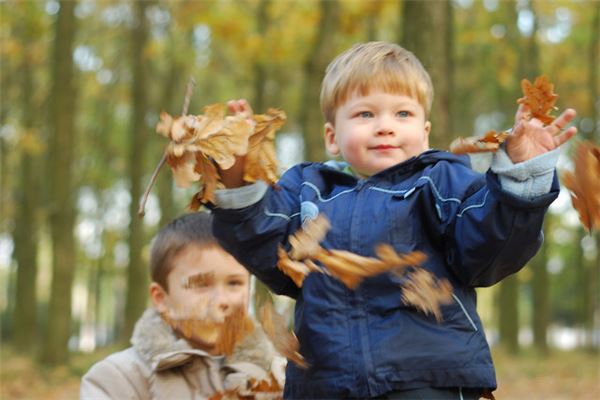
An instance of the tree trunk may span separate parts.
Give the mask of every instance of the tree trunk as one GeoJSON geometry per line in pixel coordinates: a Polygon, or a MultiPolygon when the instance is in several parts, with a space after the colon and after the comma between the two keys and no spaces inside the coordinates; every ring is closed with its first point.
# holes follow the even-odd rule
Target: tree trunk
{"type": "Polygon", "coordinates": [[[320,22],[317,34],[314,40],[314,44],[304,67],[304,74],[305,78],[300,113],[300,122],[301,130],[305,140],[305,159],[312,161],[322,161],[326,155],[323,142],[323,130],[324,120],[320,110],[320,88],[325,68],[331,60],[334,49],[334,35],[339,24],[340,5],[338,0],[320,1],[321,13],[320,22]]]}
{"type": "Polygon", "coordinates": [[[74,82],[73,47],[76,32],[75,1],[60,1],[60,9],[57,17],[54,55],[53,60],[52,85],[50,108],[50,126],[51,130],[49,151],[51,192],[49,198],[49,207],[50,230],[52,241],[52,277],[47,330],[45,334],[41,358],[43,363],[53,365],[65,363],[68,357],[68,342],[70,334],[71,314],[71,291],[75,267],[75,245],[73,232],[75,216],[75,206],[72,168],[75,143],[75,86],[74,82]]]}
{"type": "MultiPolygon", "coordinates": [[[[23,146],[21,155],[20,172],[20,184],[17,188],[17,219],[14,232],[15,244],[15,258],[18,265],[16,281],[15,307],[13,316],[14,338],[15,347],[20,351],[33,351],[36,343],[37,323],[36,309],[37,305],[36,282],[38,266],[37,259],[38,228],[40,223],[36,222],[39,205],[38,196],[39,157],[38,151],[23,146]]],[[[24,135],[31,135],[35,140],[39,140],[35,125],[36,113],[31,112],[38,108],[33,103],[32,96],[22,95],[22,126],[24,135]]],[[[34,87],[33,64],[31,50],[25,47],[20,73],[22,78],[21,85],[22,93],[34,93],[34,87]]],[[[24,43],[34,40],[26,17],[22,27],[23,31],[22,38],[24,43]]]]}
{"type": "Polygon", "coordinates": [[[518,337],[519,327],[519,314],[518,310],[519,284],[516,274],[513,274],[503,280],[499,289],[499,305],[500,309],[499,318],[499,328],[500,343],[509,353],[514,354],[518,353],[519,349],[518,337]]]}
{"type": "Polygon", "coordinates": [[[544,229],[544,243],[542,247],[531,263],[533,274],[532,288],[533,296],[533,343],[535,348],[542,354],[548,354],[547,332],[549,324],[550,312],[549,281],[547,269],[550,234],[552,226],[550,216],[547,214],[544,229]]]}
{"type": "Polygon", "coordinates": [[[126,342],[131,335],[135,323],[146,307],[147,297],[148,272],[140,254],[144,243],[143,221],[137,215],[138,204],[142,191],[142,179],[145,168],[145,153],[148,131],[145,120],[147,109],[146,103],[147,93],[146,87],[148,83],[146,77],[144,49],[147,41],[147,21],[145,15],[146,8],[148,3],[144,1],[133,2],[136,23],[131,33],[132,48],[131,52],[132,74],[132,94],[131,137],[129,159],[129,173],[131,200],[129,213],[130,219],[128,243],[129,249],[129,263],[127,277],[127,291],[125,313],[125,321],[121,339],[126,342]]]}
{"type": "Polygon", "coordinates": [[[420,1],[411,0],[402,2],[402,27],[399,42],[402,46],[411,51],[417,56],[430,75],[434,86],[435,96],[429,118],[432,122],[432,131],[430,139],[430,145],[437,148],[446,149],[453,138],[452,99],[454,76],[453,33],[453,10],[452,2],[444,0],[420,1]]]}
{"type": "MultiPolygon", "coordinates": [[[[253,62],[254,96],[252,105],[255,111],[262,114],[265,110],[265,87],[268,76],[267,73],[267,67],[263,59],[259,58],[253,62]]],[[[268,11],[272,0],[261,0],[258,5],[256,13],[256,20],[257,34],[263,39],[269,28],[270,23],[270,19],[268,11]]]]}

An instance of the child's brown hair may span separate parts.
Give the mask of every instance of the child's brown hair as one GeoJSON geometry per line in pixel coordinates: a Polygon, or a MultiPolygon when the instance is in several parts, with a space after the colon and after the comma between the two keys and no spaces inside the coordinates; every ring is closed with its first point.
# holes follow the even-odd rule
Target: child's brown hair
{"type": "Polygon", "coordinates": [[[168,292],[168,275],[174,269],[173,261],[178,254],[189,245],[207,246],[218,246],[217,242],[212,233],[212,215],[207,212],[198,212],[181,216],[175,219],[160,229],[153,242],[150,259],[150,269],[152,281],[158,283],[164,290],[168,292]]]}
{"type": "Polygon", "coordinates": [[[425,117],[429,117],[433,95],[433,86],[429,75],[419,60],[409,51],[396,44],[381,42],[370,42],[358,44],[336,57],[328,66],[322,83],[321,96],[321,106],[326,122],[334,123],[336,110],[341,105],[356,91],[361,95],[367,95],[372,89],[378,89],[388,93],[401,94],[416,99],[425,111],[425,117]]]}

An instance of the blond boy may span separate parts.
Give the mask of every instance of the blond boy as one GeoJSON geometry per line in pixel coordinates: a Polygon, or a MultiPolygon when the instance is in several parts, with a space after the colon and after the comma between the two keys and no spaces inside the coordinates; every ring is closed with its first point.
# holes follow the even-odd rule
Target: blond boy
{"type": "MultiPolygon", "coordinates": [[[[472,171],[467,157],[428,148],[431,124],[428,120],[434,91],[428,74],[413,54],[394,44],[374,42],[357,45],[337,57],[328,67],[322,84],[321,105],[325,118],[325,146],[329,153],[343,157],[343,162],[303,163],[288,170],[274,189],[260,182],[242,188],[243,158],[230,170],[222,172],[226,184],[231,188],[217,193],[214,232],[221,244],[274,291],[296,298],[295,329],[309,367],[306,371],[289,362],[284,395],[291,398],[365,398],[428,399],[432,398],[473,399],[497,387],[490,352],[476,308],[476,286],[489,286],[522,268],[542,244],[541,227],[546,209],[559,193],[554,167],[559,153],[555,149],[575,134],[575,128],[564,129],[576,114],[569,108],[548,127],[529,117],[527,108],[519,107],[511,136],[495,155],[490,171],[483,175],[472,171]],[[420,250],[429,256],[423,266],[438,277],[448,279],[454,288],[452,304],[443,306],[441,323],[402,302],[399,278],[386,274],[367,279],[353,291],[326,274],[309,274],[300,289],[276,267],[277,246],[289,247],[288,237],[306,221],[321,213],[325,214],[333,225],[322,245],[326,248],[344,249],[364,256],[374,256],[375,245],[389,242],[399,253],[420,250]]],[[[241,100],[229,102],[231,112],[252,115],[247,101],[241,100]]]]}

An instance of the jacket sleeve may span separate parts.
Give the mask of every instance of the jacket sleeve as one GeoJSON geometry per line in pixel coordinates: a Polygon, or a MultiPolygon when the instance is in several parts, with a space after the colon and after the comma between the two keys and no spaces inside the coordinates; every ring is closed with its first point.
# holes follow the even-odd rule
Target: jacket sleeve
{"type": "Polygon", "coordinates": [[[558,196],[559,188],[557,176],[553,166],[543,174],[548,184],[542,182],[546,189],[536,190],[540,176],[526,176],[517,184],[506,185],[507,179],[504,173],[497,174],[492,170],[488,171],[485,177],[485,184],[471,191],[456,209],[452,219],[448,225],[446,236],[448,237],[447,261],[454,273],[468,286],[491,286],[509,275],[519,271],[537,252],[543,242],[542,227],[544,216],[549,206],[558,196]]]}
{"type": "Polygon", "coordinates": [[[301,167],[297,166],[286,172],[282,177],[275,188],[268,188],[257,201],[255,195],[245,196],[256,201],[246,204],[237,201],[236,208],[224,208],[219,202],[219,198],[232,197],[230,189],[217,194],[217,207],[213,208],[214,219],[213,224],[213,233],[223,248],[231,254],[243,265],[274,292],[296,298],[299,293],[299,289],[290,278],[281,272],[276,266],[278,258],[277,253],[279,245],[287,247],[287,237],[299,227],[299,211],[300,207],[299,194],[299,188],[301,180],[301,167]]]}
{"type": "Polygon", "coordinates": [[[125,360],[119,361],[117,355],[113,355],[93,365],[87,373],[82,378],[80,389],[80,399],[85,400],[133,399],[137,400],[150,399],[149,382],[140,369],[125,360]]]}

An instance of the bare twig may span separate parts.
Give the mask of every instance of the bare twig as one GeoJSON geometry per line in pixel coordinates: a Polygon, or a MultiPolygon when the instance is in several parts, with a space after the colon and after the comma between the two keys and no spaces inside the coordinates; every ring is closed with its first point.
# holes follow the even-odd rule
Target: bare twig
{"type": "MultiPolygon", "coordinates": [[[[159,162],[155,168],[151,177],[151,179],[147,186],[145,191],[140,201],[138,212],[138,217],[143,218],[145,214],[145,206],[148,197],[160,171],[160,170],[165,163],[166,162],[167,154],[166,150],[165,150],[159,162]]],[[[190,77],[186,88],[186,92],[183,105],[182,112],[182,116],[187,115],[190,102],[194,86],[195,86],[195,81],[193,77],[190,77]]]]}

